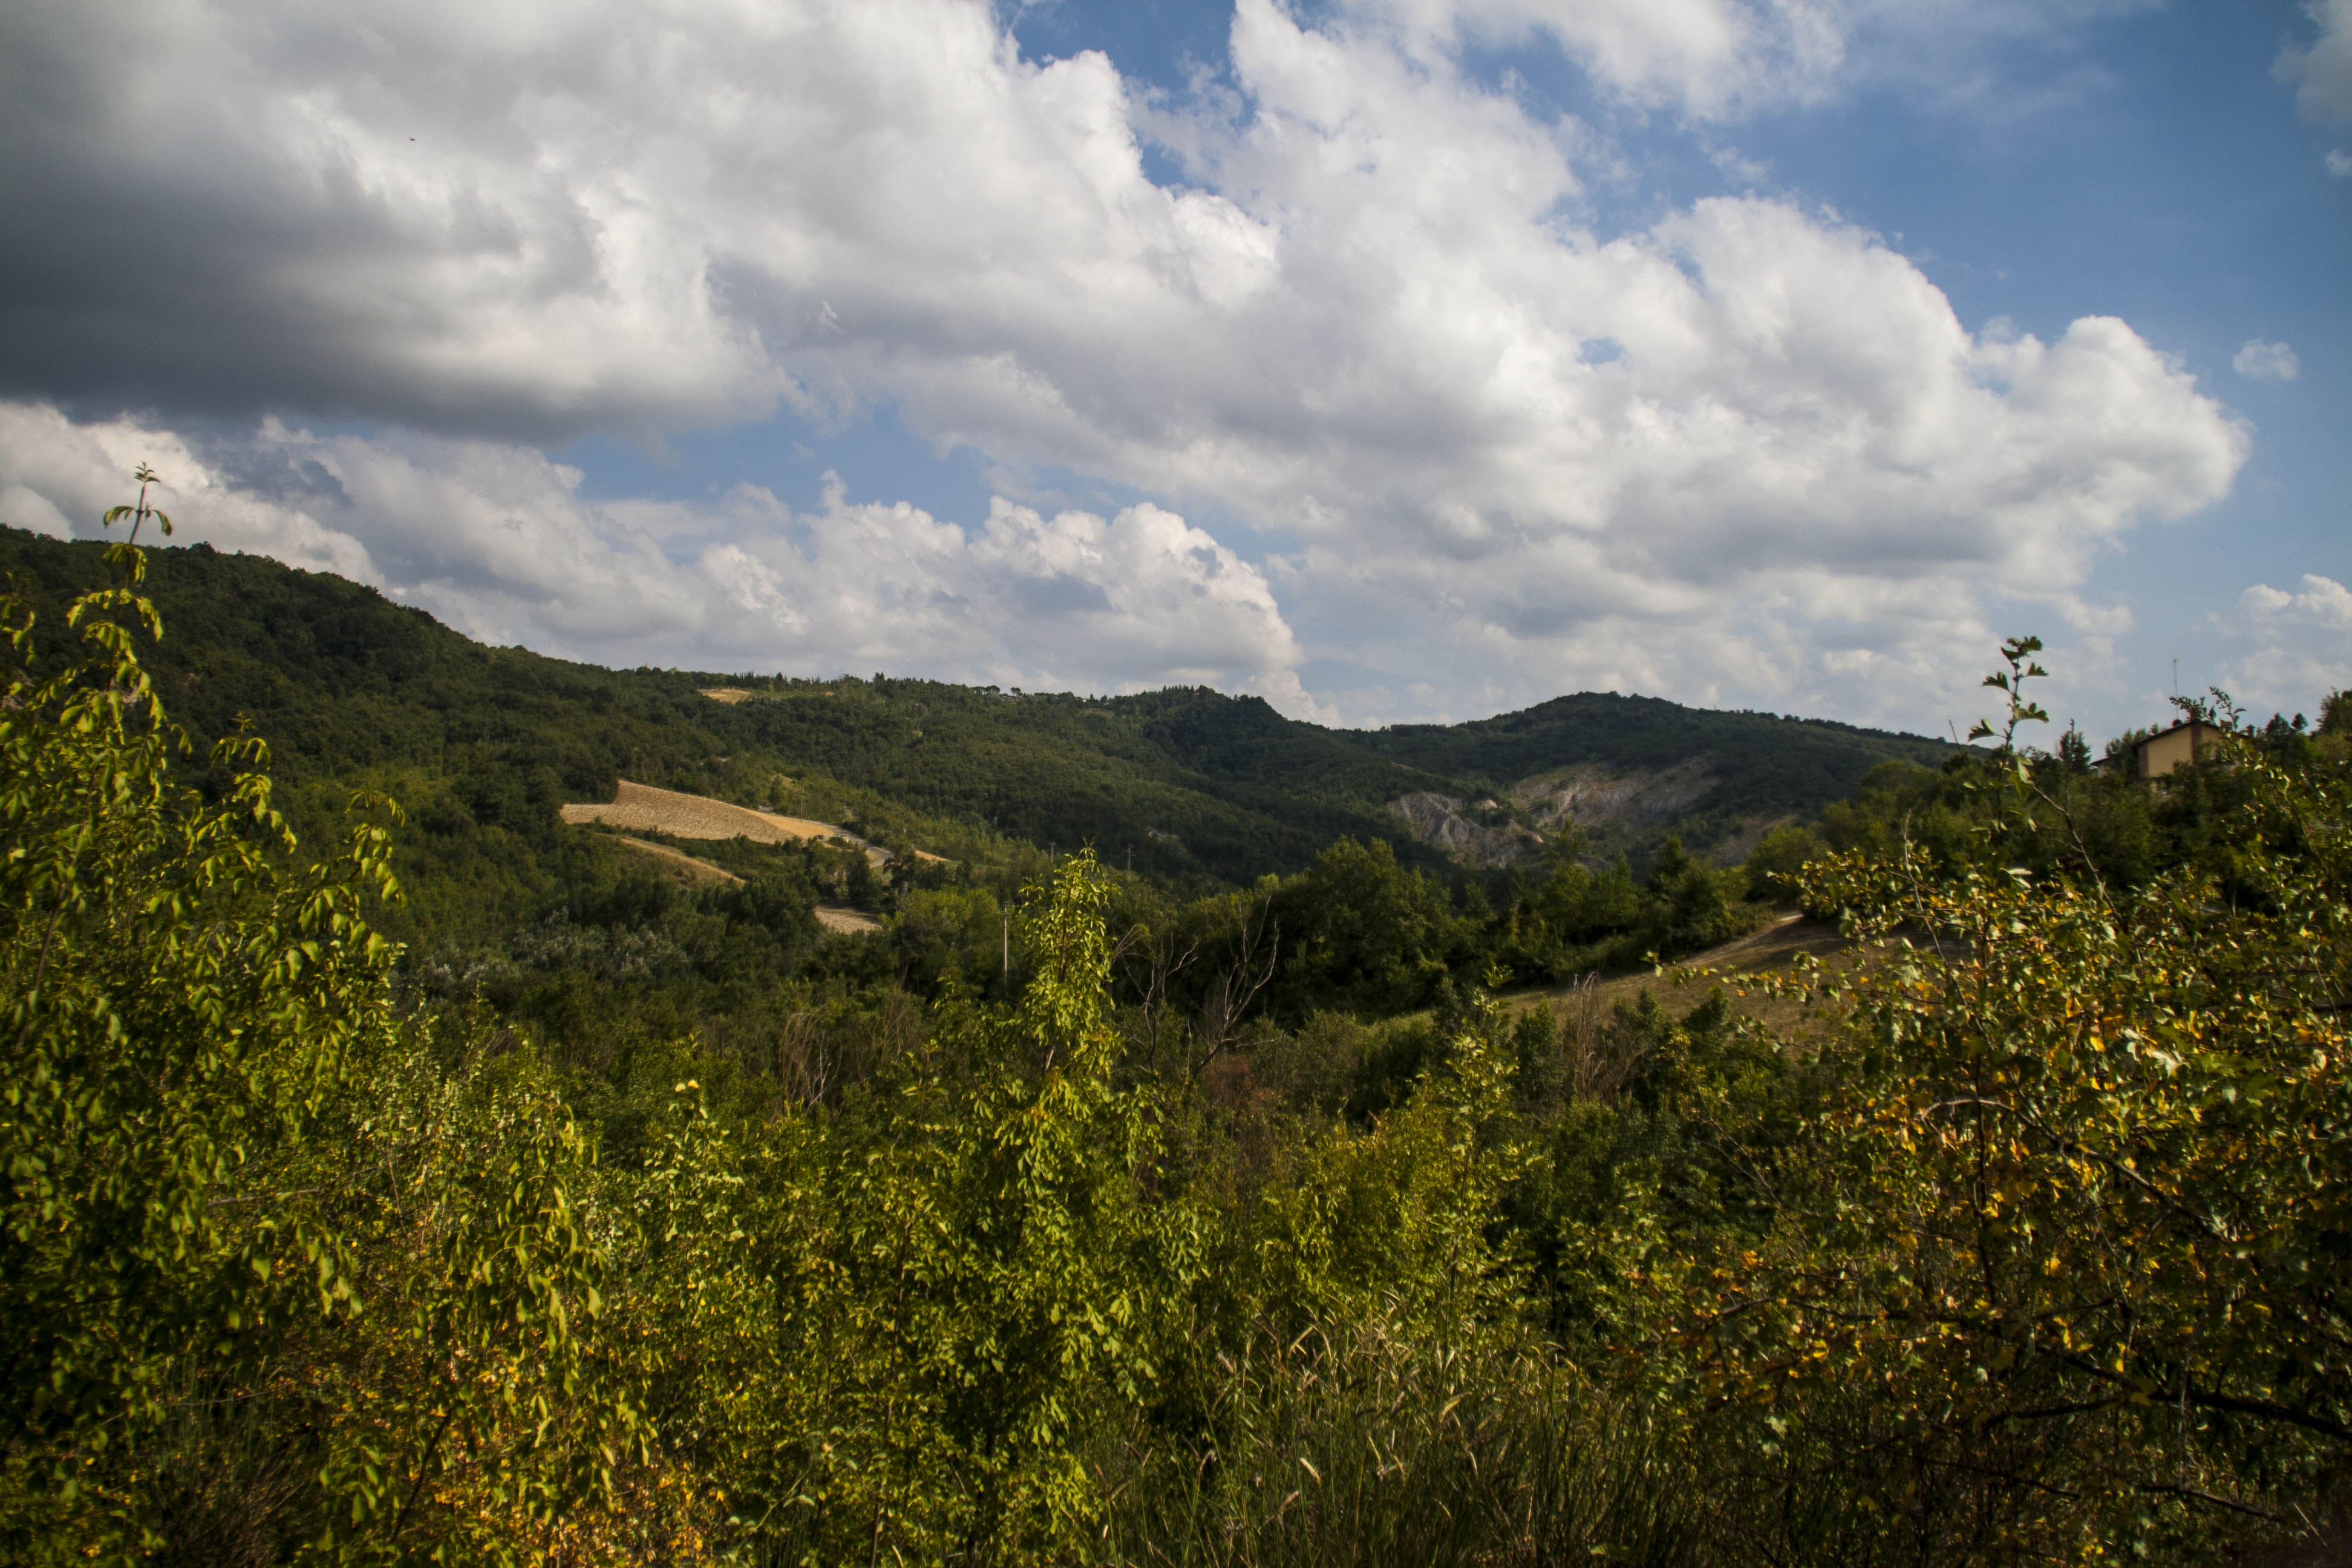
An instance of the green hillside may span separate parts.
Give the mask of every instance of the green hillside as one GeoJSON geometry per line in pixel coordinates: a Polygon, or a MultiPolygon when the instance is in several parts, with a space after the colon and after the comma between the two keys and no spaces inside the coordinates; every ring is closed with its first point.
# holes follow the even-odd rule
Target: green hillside
{"type": "MultiPolygon", "coordinates": [[[[1109,862],[1189,886],[1239,884],[1302,868],[1339,837],[1388,839],[1405,863],[1442,868],[1445,858],[1414,840],[1389,804],[1412,791],[1464,798],[1506,790],[1514,780],[1584,762],[1649,770],[1705,758],[1712,793],[1654,826],[1635,854],[1677,827],[1706,847],[1743,816],[1812,816],[1890,755],[1935,762],[1940,743],[1811,721],[1692,710],[1660,700],[1586,694],[1472,724],[1339,731],[1287,720],[1260,700],[1190,687],[1111,699],[1013,693],[915,679],[803,679],[709,672],[609,669],[477,644],[371,588],[202,545],[153,552],[149,587],[168,630],[153,658],[176,717],[201,741],[225,734],[243,717],[269,741],[298,815],[339,809],[342,792],[359,784],[389,789],[420,825],[414,872],[425,879],[490,862],[509,882],[563,849],[551,824],[558,804],[606,799],[620,777],[856,825],[870,837],[986,862],[1019,845],[1066,848],[1092,842],[1109,862]],[[699,694],[717,685],[748,689],[750,700],[722,704],[699,694]]],[[[105,579],[100,547],[0,530],[0,569],[49,611],[105,579]]],[[[457,900],[441,918],[464,919],[472,906],[457,900]]],[[[52,612],[44,641],[63,631],[52,612]]]]}

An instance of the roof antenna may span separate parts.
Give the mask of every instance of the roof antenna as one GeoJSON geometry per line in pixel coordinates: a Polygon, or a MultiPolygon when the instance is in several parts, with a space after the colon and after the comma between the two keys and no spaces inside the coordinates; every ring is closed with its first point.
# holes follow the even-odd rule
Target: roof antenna
{"type": "Polygon", "coordinates": [[[2179,658],[2175,657],[2172,660],[2173,673],[2173,696],[2178,699],[2179,693],[2179,658]]]}

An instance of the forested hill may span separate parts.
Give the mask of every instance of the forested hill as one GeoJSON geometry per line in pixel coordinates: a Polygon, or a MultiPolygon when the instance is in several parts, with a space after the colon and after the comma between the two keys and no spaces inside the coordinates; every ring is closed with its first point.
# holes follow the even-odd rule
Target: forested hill
{"type": "MultiPolygon", "coordinates": [[[[166,636],[148,658],[174,719],[206,742],[247,720],[272,746],[274,772],[296,798],[330,805],[348,784],[388,788],[431,836],[534,835],[564,802],[608,800],[621,778],[820,817],[961,858],[1008,839],[1066,850],[1091,841],[1109,861],[1173,878],[1236,882],[1302,868],[1339,837],[1389,837],[1407,856],[1435,867],[1443,857],[1415,845],[1381,802],[1410,787],[1466,788],[1368,756],[1331,733],[1287,722],[1260,703],[1181,690],[1130,702],[995,691],[908,679],[788,680],[726,673],[610,669],[478,644],[359,584],[200,546],[150,552],[146,592],[161,612],[166,636]],[[748,689],[753,700],[724,703],[703,691],[748,689]]],[[[38,608],[43,651],[61,648],[67,600],[107,581],[101,547],[0,529],[0,568],[38,608]]]]}
{"type": "Polygon", "coordinates": [[[1694,845],[1711,847],[1757,826],[1816,814],[1825,804],[1849,796],[1870,768],[1893,759],[1937,767],[1955,748],[1941,741],[1823,721],[1690,708],[1654,698],[1590,692],[1564,696],[1520,711],[1454,725],[1403,725],[1352,737],[1361,748],[1414,769],[1471,778],[1546,817],[1544,804],[1580,775],[1588,780],[1634,780],[1683,772],[1690,786],[1671,796],[1670,826],[1694,845]]]}
{"type": "MultiPolygon", "coordinates": [[[[152,552],[148,586],[167,630],[152,658],[175,717],[201,740],[225,733],[242,714],[272,745],[279,777],[320,802],[349,784],[390,787],[430,832],[537,832],[562,802],[607,799],[619,777],[841,820],[952,855],[992,837],[1066,848],[1091,841],[1111,863],[1179,879],[1239,882],[1302,868],[1338,837],[1387,837],[1410,860],[1442,861],[1391,806],[1407,795],[1458,803],[1532,839],[1561,821],[1558,794],[1509,800],[1519,783],[1595,770],[1622,781],[1679,769],[1680,787],[1617,819],[1617,841],[1635,850],[1680,827],[1704,848],[1759,822],[1812,816],[1890,755],[1936,762],[1941,743],[1763,715],[1695,710],[1660,700],[1584,694],[1477,723],[1351,732],[1291,721],[1260,700],[1189,688],[1114,699],[1013,693],[908,679],[799,679],[707,672],[608,669],[476,644],[415,610],[349,581],[197,546],[152,552]],[[744,690],[747,700],[722,703],[701,694],[715,687],[744,690]]],[[[68,596],[105,582],[101,547],[0,529],[0,568],[43,612],[41,643],[57,646],[68,596]]]]}

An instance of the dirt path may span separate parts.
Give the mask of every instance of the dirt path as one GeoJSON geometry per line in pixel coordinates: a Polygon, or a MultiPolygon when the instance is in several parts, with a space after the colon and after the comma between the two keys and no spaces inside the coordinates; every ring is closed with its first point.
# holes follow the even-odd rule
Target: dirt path
{"type": "Polygon", "coordinates": [[[609,840],[629,850],[655,858],[690,882],[736,886],[742,885],[743,879],[720,868],[685,854],[672,847],[614,834],[609,840]]]}
{"type": "MultiPolygon", "coordinates": [[[[631,851],[651,857],[688,883],[741,886],[744,879],[669,847],[614,834],[609,841],[631,851]]],[[[819,904],[814,911],[817,922],[827,931],[845,934],[874,934],[882,929],[878,919],[853,909],[819,904]]]]}

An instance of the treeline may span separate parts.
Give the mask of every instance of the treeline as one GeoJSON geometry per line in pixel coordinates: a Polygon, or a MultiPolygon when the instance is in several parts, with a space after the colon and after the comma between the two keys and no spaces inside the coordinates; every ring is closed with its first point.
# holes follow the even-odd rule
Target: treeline
{"type": "Polygon", "coordinates": [[[123,550],[121,587],[82,600],[68,639],[43,639],[15,600],[0,742],[0,935],[13,1048],[0,1062],[0,1554],[37,1562],[2017,1563],[2133,1555],[2182,1563],[2330,1548],[2352,1424],[2345,1316],[2352,718],[2339,699],[2313,735],[2231,738],[2178,785],[2137,795],[2008,744],[1929,778],[1954,832],[1905,835],[1930,785],[1902,773],[1766,867],[1590,868],[1570,856],[1490,904],[1349,840],[1296,877],[1184,900],[1077,854],[1021,892],[946,870],[899,890],[881,937],[825,939],[807,914],[853,868],[819,851],[721,847],[742,885],[694,894],[594,851],[504,943],[404,956],[379,932],[414,826],[364,796],[322,864],[291,843],[256,740],[184,755],[123,550]],[[1479,977],[1713,940],[1774,888],[1849,922],[1853,956],[1791,979],[1817,1016],[1781,1038],[1711,994],[1690,1008],[1498,1007],[1479,977]],[[2147,802],[2148,864],[2127,877],[2087,827],[2095,798],[2125,822],[2147,802]],[[2229,817],[2204,832],[2170,815],[2196,798],[2229,817]]]}
{"type": "MultiPolygon", "coordinates": [[[[1155,1040],[1175,1026],[1202,1035],[1213,1056],[1257,1026],[1294,1031],[1319,1011],[1371,1022],[1455,1007],[1475,989],[1558,984],[1688,956],[1756,929],[1777,906],[1804,905],[1807,868],[1831,856],[1925,854],[1941,877],[2015,868],[2130,891],[2163,875],[2210,874],[2232,886],[2246,776],[2234,769],[2190,768],[2159,789],[2076,757],[2020,752],[2032,809],[1985,790],[1982,755],[1960,754],[1941,769],[1886,762],[1814,826],[1776,830],[1737,868],[1703,865],[1670,837],[1641,875],[1623,858],[1595,868],[1564,835],[1540,869],[1486,879],[1444,877],[1399,862],[1385,841],[1339,840],[1300,874],[1188,899],[1157,880],[1109,867],[1115,930],[1138,933],[1113,967],[1112,1003],[1147,1017],[1155,1040]]],[[[1032,969],[1010,914],[1023,886],[1049,873],[1049,856],[1010,852],[994,864],[929,865],[908,859],[877,874],[860,856],[819,847],[698,843],[679,846],[751,881],[744,890],[693,890],[541,813],[516,823],[551,875],[534,887],[465,881],[475,843],[426,823],[404,839],[405,863],[468,888],[476,910],[502,913],[483,942],[416,946],[407,981],[446,999],[481,992],[506,1016],[566,1049],[607,1051],[616,1037],[772,1039],[787,1017],[851,1006],[847,999],[897,992],[925,1006],[955,997],[1000,1002],[1018,997],[1032,969]],[[878,938],[829,939],[804,914],[818,897],[882,916],[878,938]]],[[[2280,723],[2249,742],[2282,767],[2306,769],[2350,716],[2333,707],[2321,730],[2280,723]]],[[[752,1077],[773,1077],[775,1062],[750,1046],[752,1077]]]]}
{"type": "MultiPolygon", "coordinates": [[[[413,946],[398,979],[405,990],[439,1002],[477,996],[564,1052],[609,1053],[614,1039],[698,1033],[707,1040],[751,1041],[747,1073],[772,1079],[779,1068],[761,1042],[791,1032],[782,1020],[893,994],[916,1005],[1017,1000],[1034,969],[1015,917],[1024,886],[1066,861],[1033,852],[994,868],[899,861],[877,872],[863,855],[822,846],[691,842],[677,846],[745,880],[740,887],[697,886],[597,835],[555,829],[540,863],[555,872],[537,888],[476,880],[478,908],[506,911],[504,930],[477,919],[488,940],[413,946]],[[831,936],[811,916],[818,900],[880,916],[878,935],[831,936]]],[[[1148,1020],[1155,1037],[1175,1028],[1213,1037],[1213,1055],[1259,1025],[1293,1029],[1320,1011],[1370,1022],[1457,1006],[1474,990],[1629,969],[1696,952],[1754,929],[1769,912],[1747,870],[1703,866],[1671,840],[1646,878],[1623,861],[1594,871],[1563,841],[1544,875],[1510,879],[1497,905],[1475,880],[1450,880],[1400,864],[1386,842],[1340,839],[1300,874],[1190,900],[1149,879],[1103,867],[1114,928],[1126,936],[1111,977],[1111,1004],[1148,1020]]],[[[427,831],[403,833],[404,867],[442,852],[427,831]]]]}
{"type": "MultiPolygon", "coordinates": [[[[1010,693],[878,675],[810,680],[768,675],[600,669],[510,648],[484,647],[358,584],[196,546],[157,552],[148,590],[173,634],[152,651],[152,673],[188,731],[208,745],[247,721],[273,739],[282,806],[312,837],[331,830],[341,797],[355,786],[383,789],[405,802],[460,876],[547,889],[555,876],[527,839],[557,803],[607,799],[618,777],[849,824],[877,841],[913,844],[961,861],[1006,865],[1023,844],[1064,852],[1092,843],[1106,861],[1195,893],[1298,872],[1336,838],[1386,839],[1402,862],[1446,873],[1445,857],[1415,840],[1388,805],[1416,790],[1475,800],[1536,772],[1579,763],[1640,768],[1705,759],[1712,791],[1683,815],[1612,841],[1642,869],[1667,830],[1704,855],[1752,820],[1811,816],[1886,757],[1937,761],[1941,743],[1758,715],[1706,712],[1651,700],[1584,695],[1478,724],[1361,733],[1287,721],[1262,701],[1192,687],[1111,699],[1010,693]],[[750,700],[722,704],[698,693],[720,686],[747,690],[750,700]]],[[[65,605],[108,580],[100,548],[0,528],[0,575],[45,614],[35,638],[59,654],[65,605]]],[[[486,889],[445,889],[438,862],[417,861],[408,910],[391,918],[404,940],[466,940],[486,889]]],[[[200,783],[226,787],[197,762],[200,783]]]]}
{"type": "MultiPolygon", "coordinates": [[[[2080,736],[2069,731],[2052,752],[2019,745],[2014,752],[2030,805],[2017,811],[1984,794],[1979,761],[1962,757],[1938,771],[1888,762],[1865,775],[1852,800],[1830,805],[1818,825],[1780,829],[1764,837],[1749,858],[1750,885],[1760,896],[1793,896],[1800,865],[1830,853],[1889,856],[1906,846],[1925,855],[1943,876],[1967,868],[2018,867],[2038,877],[2071,875],[2119,889],[2137,889],[2189,867],[2231,882],[2253,776],[2231,767],[2186,767],[2156,787],[2133,773],[2129,744],[2150,731],[2118,738],[2096,763],[2080,736]]],[[[2204,698],[2179,700],[2183,716],[2237,737],[2237,743],[2276,766],[2298,773],[2320,764],[2352,730],[2352,698],[2334,693],[2323,703],[2318,722],[2275,714],[2258,728],[2220,691],[2204,698]]]]}

